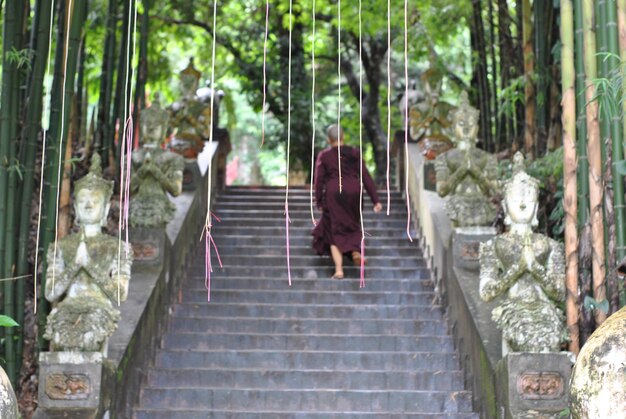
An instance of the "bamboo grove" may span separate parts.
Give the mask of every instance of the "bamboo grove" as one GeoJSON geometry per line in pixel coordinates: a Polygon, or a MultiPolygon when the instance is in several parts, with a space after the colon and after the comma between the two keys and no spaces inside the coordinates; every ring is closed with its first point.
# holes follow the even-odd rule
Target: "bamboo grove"
{"type": "MultiPolygon", "coordinates": [[[[505,159],[519,149],[535,159],[531,167],[543,181],[541,220],[546,233],[563,238],[566,247],[568,299],[567,319],[574,353],[607,316],[626,303],[623,284],[615,269],[626,254],[624,191],[624,139],[626,128],[623,76],[626,49],[626,0],[415,0],[410,3],[411,75],[415,79],[431,65],[443,70],[447,98],[468,89],[473,103],[480,109],[481,147],[505,159]]],[[[130,109],[141,110],[150,89],[157,90],[172,79],[173,68],[164,57],[171,38],[195,37],[205,43],[196,52],[209,51],[211,26],[205,0],[0,0],[2,23],[2,45],[0,105],[0,313],[15,319],[20,327],[2,328],[2,354],[8,375],[17,386],[32,373],[21,368],[25,355],[43,347],[32,317],[35,307],[34,274],[38,272],[38,290],[45,284],[47,246],[71,229],[70,180],[82,176],[91,153],[101,153],[109,178],[117,177],[119,134],[130,109]],[[34,237],[41,237],[36,250],[34,237]]],[[[254,109],[261,110],[265,0],[224,0],[219,2],[218,59],[219,76],[236,78],[254,109]]],[[[384,165],[386,92],[387,53],[393,65],[404,66],[392,43],[403,38],[401,30],[386,32],[387,0],[364,0],[368,32],[362,46],[366,53],[365,124],[376,165],[384,165]]],[[[295,151],[301,150],[305,165],[310,153],[310,82],[311,0],[294,0],[295,14],[294,61],[298,74],[292,91],[298,113],[295,151]]],[[[332,105],[336,92],[337,38],[336,1],[317,0],[318,40],[316,65],[319,113],[336,117],[332,105]]],[[[287,2],[274,0],[270,24],[271,59],[267,64],[271,113],[280,121],[286,115],[284,77],[287,2]]],[[[347,113],[359,107],[351,92],[358,91],[353,69],[358,67],[354,23],[347,19],[342,24],[343,55],[341,59],[347,113]]],[[[37,306],[38,325],[41,330],[49,309],[39,291],[37,306]]],[[[398,103],[407,81],[394,76],[391,97],[398,103]]],[[[394,22],[403,20],[403,2],[392,0],[394,22]]],[[[401,129],[399,110],[395,108],[394,128],[401,129]]],[[[343,17],[355,13],[344,1],[343,17]]]]}
{"type": "MultiPolygon", "coordinates": [[[[2,12],[2,77],[0,111],[0,271],[2,288],[1,313],[15,319],[20,327],[3,329],[2,355],[7,373],[14,384],[18,383],[18,377],[25,349],[36,353],[37,331],[34,323],[25,328],[25,313],[33,315],[36,305],[40,331],[49,310],[41,291],[45,282],[46,250],[55,239],[68,233],[70,228],[70,178],[84,170],[83,163],[93,150],[100,151],[110,166],[116,157],[116,125],[127,118],[122,105],[129,92],[123,82],[130,63],[125,49],[129,34],[127,17],[134,17],[135,1],[124,2],[123,14],[117,12],[122,1],[109,1],[108,14],[101,19],[107,31],[106,45],[103,49],[99,104],[96,116],[88,123],[87,103],[89,90],[85,84],[87,22],[91,7],[98,2],[83,0],[40,0],[34,1],[6,0],[2,12]],[[35,237],[39,234],[38,301],[34,301],[34,275],[35,237]],[[45,164],[42,174],[40,166],[45,151],[45,164]],[[38,210],[41,195],[41,215],[38,210]]],[[[143,46],[148,25],[145,18],[138,26],[143,46]]],[[[146,74],[145,69],[137,79],[139,93],[146,74]]],[[[149,2],[143,1],[144,14],[149,8],[149,2]]],[[[136,107],[141,105],[137,94],[136,107]]],[[[139,51],[145,55],[145,47],[139,51]]]]}

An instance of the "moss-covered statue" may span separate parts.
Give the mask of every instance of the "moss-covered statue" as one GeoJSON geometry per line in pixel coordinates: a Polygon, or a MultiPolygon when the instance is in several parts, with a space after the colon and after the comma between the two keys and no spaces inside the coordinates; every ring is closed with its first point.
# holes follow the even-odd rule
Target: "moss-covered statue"
{"type": "Polygon", "coordinates": [[[449,137],[448,132],[451,125],[449,114],[453,107],[450,103],[443,101],[439,99],[442,80],[442,75],[434,66],[421,75],[422,84],[426,98],[426,100],[417,103],[410,108],[409,115],[409,135],[412,140],[418,142],[424,155],[429,159],[433,159],[438,155],[452,148],[453,144],[449,137]]]}
{"type": "Polygon", "coordinates": [[[51,341],[51,351],[106,351],[107,339],[116,329],[121,314],[116,307],[119,301],[126,301],[131,271],[132,257],[123,243],[114,237],[103,234],[101,230],[106,221],[113,189],[113,182],[103,179],[99,155],[94,154],[89,173],[75,183],[74,202],[77,223],[81,230],[59,240],[55,251],[53,244],[49,247],[47,255],[48,266],[46,274],[45,298],[54,305],[48,317],[44,337],[51,341]]]}
{"type": "Polygon", "coordinates": [[[161,227],[168,223],[172,218],[175,212],[175,206],[168,198],[167,193],[177,197],[182,190],[184,159],[179,155],[160,148],[165,136],[168,120],[168,112],[161,108],[158,97],[156,97],[152,105],[141,113],[141,137],[142,145],[140,149],[133,153],[133,163],[134,169],[131,182],[130,225],[134,227],[161,227]]]}
{"type": "Polygon", "coordinates": [[[503,295],[502,303],[492,311],[492,317],[502,331],[503,339],[503,352],[559,352],[561,344],[567,338],[563,312],[558,306],[565,302],[564,255],[562,245],[548,237],[532,231],[537,224],[536,216],[538,204],[539,182],[525,172],[523,155],[518,152],[514,157],[514,174],[504,187],[503,206],[506,214],[505,223],[509,227],[508,231],[480,245],[480,279],[479,292],[482,300],[489,301],[503,295]]]}
{"type": "Polygon", "coordinates": [[[437,193],[443,197],[450,195],[446,205],[447,214],[456,227],[476,226],[488,226],[492,224],[496,214],[495,208],[491,200],[497,189],[497,162],[495,156],[476,147],[478,128],[479,111],[469,104],[467,93],[463,91],[459,107],[451,113],[452,124],[456,148],[439,155],[435,161],[435,167],[437,175],[437,193]]]}
{"type": "Polygon", "coordinates": [[[180,100],[172,104],[170,108],[170,127],[176,130],[174,135],[169,145],[171,150],[187,158],[196,158],[198,154],[203,149],[205,140],[209,139],[211,127],[212,110],[210,104],[198,97],[196,92],[198,90],[201,73],[193,66],[193,58],[191,58],[189,64],[180,74],[180,80],[179,85],[182,96],[180,100]]]}

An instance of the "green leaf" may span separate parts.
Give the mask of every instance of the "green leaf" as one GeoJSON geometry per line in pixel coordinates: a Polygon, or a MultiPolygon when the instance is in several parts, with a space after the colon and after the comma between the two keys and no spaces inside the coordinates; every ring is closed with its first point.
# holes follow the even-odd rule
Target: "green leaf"
{"type": "Polygon", "coordinates": [[[19,326],[19,325],[15,320],[8,316],[4,315],[0,315],[0,326],[3,327],[14,327],[19,326]]]}
{"type": "Polygon", "coordinates": [[[589,310],[598,310],[606,314],[608,314],[609,310],[609,303],[606,299],[600,302],[596,301],[593,297],[587,296],[586,296],[584,300],[584,307],[589,310]]]}

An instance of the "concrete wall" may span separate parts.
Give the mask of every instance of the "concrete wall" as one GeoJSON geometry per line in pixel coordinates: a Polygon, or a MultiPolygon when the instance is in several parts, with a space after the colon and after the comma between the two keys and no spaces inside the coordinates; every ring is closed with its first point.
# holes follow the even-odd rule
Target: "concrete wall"
{"type": "Polygon", "coordinates": [[[478,293],[478,272],[455,268],[451,244],[452,226],[444,207],[445,201],[434,192],[424,189],[424,168],[425,160],[416,144],[408,144],[408,187],[414,224],[423,248],[425,257],[428,262],[434,284],[442,306],[446,307],[448,321],[459,353],[461,365],[465,373],[466,386],[473,391],[473,401],[475,410],[479,411],[482,418],[500,418],[496,400],[496,365],[501,358],[501,333],[491,319],[491,311],[496,303],[486,303],[480,300],[478,293]]]}
{"type": "Polygon", "coordinates": [[[132,418],[132,409],[139,400],[141,384],[159,346],[158,338],[167,326],[168,310],[171,301],[178,298],[179,285],[188,262],[194,257],[205,257],[196,251],[206,216],[208,180],[211,176],[212,197],[216,194],[222,186],[220,170],[220,166],[217,161],[222,146],[214,143],[212,147],[206,146],[198,161],[203,178],[202,184],[194,191],[183,192],[179,197],[171,198],[176,207],[176,213],[174,218],[167,226],[163,261],[157,264],[134,263],[129,289],[129,298],[120,307],[122,319],[119,328],[109,340],[109,349],[106,364],[103,391],[103,407],[108,408],[111,418],[132,418]],[[211,174],[207,173],[211,161],[211,174]]]}

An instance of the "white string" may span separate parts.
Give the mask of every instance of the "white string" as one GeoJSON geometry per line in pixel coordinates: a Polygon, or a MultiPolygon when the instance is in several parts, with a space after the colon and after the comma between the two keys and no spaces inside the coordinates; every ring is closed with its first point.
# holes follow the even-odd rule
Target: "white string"
{"type": "Polygon", "coordinates": [[[311,40],[312,58],[311,66],[312,72],[311,106],[312,137],[311,144],[311,158],[310,181],[310,209],[312,224],[316,226],[316,222],[314,214],[313,201],[313,194],[315,162],[314,156],[315,150],[316,126],[315,103],[315,81],[316,83],[315,59],[316,23],[316,0],[313,0],[312,11],[312,42],[311,40]]]}
{"type": "Polygon", "coordinates": [[[44,175],[46,148],[47,136],[47,132],[49,128],[50,106],[51,94],[49,85],[51,53],[53,27],[55,4],[55,0],[51,1],[49,36],[46,69],[44,79],[44,85],[46,92],[43,101],[42,121],[41,121],[43,132],[42,149],[41,166],[38,211],[36,235],[35,257],[34,266],[34,313],[37,313],[38,301],[37,285],[38,261],[40,234],[41,217],[43,197],[44,175]]]}
{"type": "MultiPolygon", "coordinates": [[[[57,179],[57,189],[55,206],[56,210],[55,219],[55,235],[53,255],[53,261],[56,261],[57,254],[58,234],[59,202],[60,197],[61,171],[61,164],[64,153],[63,146],[63,142],[65,111],[65,92],[67,77],[67,66],[69,51],[69,35],[73,10],[72,0],[69,0],[67,8],[67,12],[68,16],[67,21],[67,26],[65,32],[66,39],[65,46],[64,63],[63,78],[61,96],[61,127],[59,141],[59,151],[57,179]]],[[[52,288],[54,288],[56,271],[56,264],[53,262],[52,273],[52,288]]]]}
{"type": "Polygon", "coordinates": [[[290,248],[289,231],[289,225],[290,221],[289,216],[288,200],[289,196],[290,165],[289,160],[290,154],[291,132],[291,96],[292,52],[292,17],[293,1],[289,0],[289,42],[288,65],[288,110],[287,133],[287,146],[286,169],[285,209],[286,239],[287,265],[289,286],[291,286],[290,248]]]}
{"type": "Polygon", "coordinates": [[[405,145],[404,150],[405,162],[404,166],[405,172],[405,189],[407,212],[407,222],[406,231],[409,241],[413,241],[410,233],[411,211],[409,189],[409,170],[408,147],[408,86],[409,82],[408,75],[408,0],[405,0],[404,5],[404,52],[405,90],[405,145]]]}
{"type": "MultiPolygon", "coordinates": [[[[212,182],[212,159],[209,158],[207,172],[207,213],[205,221],[205,239],[206,243],[205,247],[206,251],[206,264],[209,268],[206,271],[206,280],[208,291],[207,297],[210,302],[210,274],[212,269],[210,259],[210,250],[212,242],[211,232],[212,226],[211,208],[212,182]]],[[[216,26],[217,0],[214,0],[213,5],[213,20],[212,43],[211,74],[211,98],[210,102],[211,110],[211,114],[209,138],[209,149],[212,149],[213,142],[214,122],[214,117],[213,113],[214,107],[214,100],[216,91],[215,86],[215,73],[216,39],[216,26]]]]}
{"type": "Polygon", "coordinates": [[[123,229],[126,235],[125,239],[125,250],[127,258],[130,250],[128,232],[128,180],[130,177],[130,154],[132,150],[132,144],[127,144],[127,142],[132,141],[132,132],[128,135],[129,128],[132,130],[132,105],[134,70],[133,64],[135,56],[136,37],[137,6],[136,1],[129,0],[129,6],[134,13],[129,13],[128,20],[128,27],[126,51],[127,55],[124,88],[124,102],[123,109],[127,110],[125,122],[119,121],[122,127],[122,140],[120,146],[120,191],[118,225],[117,289],[118,305],[121,305],[121,265],[122,231],[123,229]],[[133,44],[132,53],[130,53],[131,31],[132,31],[133,44]],[[130,91],[127,96],[129,83],[130,81],[130,91]]]}
{"type": "Polygon", "coordinates": [[[387,197],[387,215],[390,216],[390,148],[391,126],[391,52],[392,54],[391,45],[391,0],[388,0],[387,33],[388,31],[387,58],[387,82],[388,86],[387,91],[387,148],[386,175],[387,197]]]}
{"type": "Polygon", "coordinates": [[[341,89],[342,84],[341,81],[341,0],[338,0],[338,68],[338,92],[337,115],[337,121],[338,149],[338,160],[339,182],[339,193],[342,193],[342,179],[341,156],[341,98],[342,100],[341,89]]]}
{"type": "Polygon", "coordinates": [[[362,50],[362,1],[359,0],[358,9],[358,19],[359,31],[358,35],[359,43],[359,144],[360,160],[359,158],[360,178],[359,210],[361,233],[361,243],[360,284],[360,288],[365,287],[364,278],[364,253],[365,233],[363,217],[363,133],[362,115],[363,101],[363,73],[362,50]]]}

